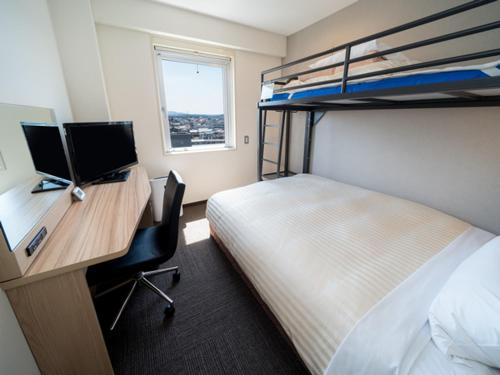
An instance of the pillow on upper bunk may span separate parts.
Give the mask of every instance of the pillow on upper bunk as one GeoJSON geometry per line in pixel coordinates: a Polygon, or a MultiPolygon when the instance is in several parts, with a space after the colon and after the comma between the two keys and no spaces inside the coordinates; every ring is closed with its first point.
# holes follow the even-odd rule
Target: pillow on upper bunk
{"type": "MultiPolygon", "coordinates": [[[[380,71],[401,66],[402,65],[391,60],[380,60],[372,63],[364,64],[357,63],[350,65],[348,70],[349,76],[351,76],[379,71],[380,71]]],[[[338,77],[338,78],[342,78],[344,70],[343,66],[335,69],[334,75],[338,77]]],[[[392,74],[387,74],[385,76],[389,76],[392,74]]],[[[376,78],[381,78],[377,76],[376,78]]]]}
{"type": "MultiPolygon", "coordinates": [[[[314,76],[301,76],[301,79],[294,79],[282,87],[293,90],[293,88],[299,85],[319,82],[338,79],[342,78],[343,74],[343,68],[334,71],[334,73],[314,76]]],[[[393,62],[389,60],[384,60],[372,63],[359,66],[354,66],[349,68],[349,74],[350,76],[379,71],[399,66],[398,64],[393,62]]],[[[376,78],[381,78],[381,76],[377,76],[376,78]]],[[[388,74],[383,77],[392,75],[388,74]]]]}
{"type": "Polygon", "coordinates": [[[291,79],[287,84],[282,87],[285,88],[291,88],[295,86],[302,85],[300,84],[306,83],[302,80],[300,79],[291,79]]]}
{"type": "MultiPolygon", "coordinates": [[[[351,59],[363,56],[391,48],[391,47],[375,39],[371,41],[352,47],[350,55],[351,59]]],[[[402,53],[394,53],[384,56],[366,60],[351,64],[350,63],[351,68],[358,64],[363,65],[385,60],[389,60],[399,64],[399,66],[410,64],[413,61],[407,57],[402,53]]],[[[317,61],[309,66],[312,69],[345,61],[345,49],[338,52],[317,61]]],[[[344,67],[337,67],[336,70],[344,67]]]]}
{"type": "Polygon", "coordinates": [[[472,360],[494,367],[500,367],[500,237],[496,237],[483,246],[463,262],[452,274],[432,304],[429,313],[429,320],[432,338],[438,348],[445,354],[459,361],[472,360]]]}

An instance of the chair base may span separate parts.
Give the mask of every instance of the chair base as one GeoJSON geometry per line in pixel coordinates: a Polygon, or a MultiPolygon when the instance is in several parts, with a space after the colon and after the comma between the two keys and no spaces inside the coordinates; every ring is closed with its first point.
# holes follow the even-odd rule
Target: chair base
{"type": "Polygon", "coordinates": [[[145,286],[150,290],[165,300],[168,304],[165,310],[166,315],[171,315],[175,312],[174,301],[167,295],[146,278],[146,277],[165,273],[174,272],[173,279],[174,283],[180,281],[180,273],[177,266],[174,267],[166,268],[150,271],[140,272],[133,277],[104,291],[97,294],[94,298],[99,298],[131,283],[132,285],[113,322],[110,328],[111,331],[114,330],[119,320],[138,284],[145,286]]]}

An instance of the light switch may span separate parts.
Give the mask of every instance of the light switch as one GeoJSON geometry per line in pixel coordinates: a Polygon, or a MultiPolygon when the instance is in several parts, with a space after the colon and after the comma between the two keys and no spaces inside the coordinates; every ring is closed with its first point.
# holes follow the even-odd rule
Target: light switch
{"type": "Polygon", "coordinates": [[[244,137],[244,142],[245,144],[249,144],[249,137],[250,136],[246,135],[244,137]]]}
{"type": "Polygon", "coordinates": [[[0,152],[0,171],[8,169],[6,167],[6,165],[2,155],[1,150],[0,152]]]}

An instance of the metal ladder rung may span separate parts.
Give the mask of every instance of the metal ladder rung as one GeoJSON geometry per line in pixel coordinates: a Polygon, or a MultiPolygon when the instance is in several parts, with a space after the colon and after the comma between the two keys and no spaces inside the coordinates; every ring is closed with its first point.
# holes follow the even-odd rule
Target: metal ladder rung
{"type": "MultiPolygon", "coordinates": [[[[274,179],[277,177],[277,173],[275,172],[269,172],[271,173],[266,173],[262,175],[263,178],[270,179],[274,179]]],[[[287,173],[284,171],[279,171],[280,177],[287,177],[287,173]]],[[[292,176],[296,174],[292,172],[288,172],[288,176],[292,176]]]]}
{"type": "Polygon", "coordinates": [[[279,128],[279,125],[275,124],[265,124],[265,127],[274,128],[279,128]]]}
{"type": "Polygon", "coordinates": [[[263,161],[265,161],[269,163],[271,163],[277,165],[279,164],[275,161],[264,158],[263,157],[263,161]]]}
{"type": "Polygon", "coordinates": [[[263,181],[267,181],[276,179],[276,173],[269,173],[271,174],[266,174],[262,175],[262,179],[263,181]]]}
{"type": "Polygon", "coordinates": [[[264,142],[265,145],[271,145],[269,146],[279,147],[279,144],[271,142],[264,142]]]}

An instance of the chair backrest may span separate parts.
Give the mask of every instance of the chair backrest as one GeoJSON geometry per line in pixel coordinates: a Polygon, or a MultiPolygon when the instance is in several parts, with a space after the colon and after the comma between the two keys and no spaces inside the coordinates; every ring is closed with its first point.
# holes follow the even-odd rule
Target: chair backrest
{"type": "Polygon", "coordinates": [[[163,205],[162,222],[156,229],[156,238],[158,242],[158,248],[162,250],[162,255],[169,259],[174,254],[177,246],[179,226],[179,219],[182,202],[185,189],[185,185],[177,171],[171,170],[169,174],[165,188],[163,200],[163,205]]]}

